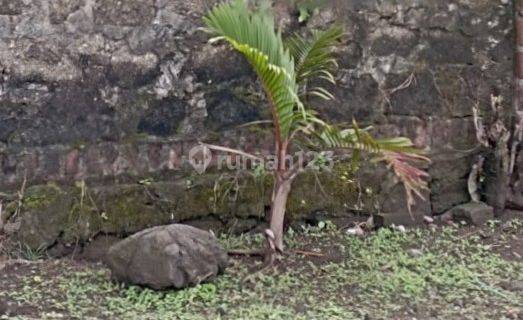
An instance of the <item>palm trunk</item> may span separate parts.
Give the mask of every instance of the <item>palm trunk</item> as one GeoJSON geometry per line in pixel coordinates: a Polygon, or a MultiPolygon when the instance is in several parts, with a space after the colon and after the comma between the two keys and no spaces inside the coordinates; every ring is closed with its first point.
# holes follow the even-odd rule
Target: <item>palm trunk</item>
{"type": "Polygon", "coordinates": [[[275,249],[283,253],[284,246],[283,245],[284,220],[285,216],[287,199],[291,189],[292,179],[290,178],[285,178],[284,175],[279,172],[276,174],[275,181],[273,189],[273,197],[271,210],[270,225],[270,229],[274,236],[274,241],[275,249]]]}

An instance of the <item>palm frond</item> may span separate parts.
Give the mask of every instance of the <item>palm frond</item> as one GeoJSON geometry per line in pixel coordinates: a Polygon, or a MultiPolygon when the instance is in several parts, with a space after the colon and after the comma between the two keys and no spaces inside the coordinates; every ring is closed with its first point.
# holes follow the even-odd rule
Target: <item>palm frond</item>
{"type": "Polygon", "coordinates": [[[287,139],[293,124],[293,120],[296,112],[303,113],[303,107],[298,96],[298,88],[293,58],[284,46],[281,33],[276,31],[273,18],[267,10],[252,10],[248,8],[244,1],[239,0],[229,3],[224,3],[214,7],[204,19],[208,32],[216,37],[211,41],[226,40],[238,51],[242,53],[252,66],[260,79],[273,110],[273,122],[280,139],[287,139]]]}
{"type": "Polygon", "coordinates": [[[417,149],[409,138],[402,137],[387,139],[374,139],[370,133],[370,128],[360,129],[357,124],[353,121],[353,127],[348,129],[340,129],[335,126],[329,125],[324,125],[322,130],[317,133],[316,136],[322,144],[328,148],[335,149],[347,149],[358,155],[361,152],[365,152],[374,156],[373,162],[384,162],[394,173],[399,180],[403,183],[406,194],[408,208],[410,212],[412,206],[415,202],[415,195],[423,199],[422,191],[428,190],[428,184],[425,179],[429,176],[425,171],[418,168],[417,165],[430,162],[430,159],[423,155],[422,150],[417,149]]]}
{"type": "MultiPolygon", "coordinates": [[[[313,31],[310,39],[305,38],[297,34],[287,40],[286,44],[295,61],[296,76],[297,82],[301,87],[306,89],[301,93],[307,94],[306,86],[309,81],[316,79],[322,79],[335,84],[334,72],[338,66],[335,58],[333,57],[332,50],[344,33],[343,28],[337,25],[335,25],[324,31],[313,31]]],[[[320,97],[328,100],[331,98],[330,94],[326,95],[323,88],[320,92],[316,87],[312,93],[321,92],[320,97]]]]}
{"type": "Polygon", "coordinates": [[[403,184],[406,194],[407,205],[410,213],[412,207],[415,203],[415,195],[424,201],[424,197],[421,191],[429,190],[428,184],[425,179],[429,177],[427,172],[418,168],[413,164],[421,161],[430,162],[429,159],[419,154],[402,152],[386,151],[382,151],[380,156],[379,156],[373,160],[377,162],[384,162],[394,173],[403,184]]]}

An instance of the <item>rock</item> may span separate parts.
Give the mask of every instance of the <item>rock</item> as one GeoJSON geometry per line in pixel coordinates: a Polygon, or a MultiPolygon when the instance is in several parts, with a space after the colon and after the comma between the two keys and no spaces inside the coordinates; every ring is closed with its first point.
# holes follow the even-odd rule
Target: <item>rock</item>
{"type": "Polygon", "coordinates": [[[15,316],[16,314],[16,309],[14,305],[13,307],[13,303],[9,302],[2,298],[0,298],[0,318],[4,319],[5,316],[5,320],[6,319],[12,316],[15,316]]]}
{"type": "Polygon", "coordinates": [[[260,119],[259,112],[255,105],[243,101],[237,97],[230,90],[222,90],[207,96],[208,104],[207,108],[209,115],[207,122],[207,126],[216,130],[220,130],[247,123],[260,119]]]}
{"type": "Polygon", "coordinates": [[[58,242],[58,243],[47,250],[47,254],[49,257],[56,258],[62,258],[70,255],[74,256],[77,251],[77,246],[73,245],[66,244],[58,242]]]}
{"type": "Polygon", "coordinates": [[[225,230],[225,226],[223,222],[218,219],[214,217],[210,216],[211,217],[207,217],[199,219],[195,219],[184,221],[183,220],[183,224],[187,225],[203,230],[211,232],[214,234],[219,234],[224,232],[225,230]]]}
{"type": "Polygon", "coordinates": [[[21,221],[17,221],[13,223],[6,223],[3,228],[3,232],[7,235],[9,236],[15,234],[19,231],[21,225],[21,221]]]}
{"type": "MultiPolygon", "coordinates": [[[[447,180],[435,180],[431,185],[431,189],[433,193],[431,197],[431,203],[433,214],[442,214],[455,206],[470,201],[470,197],[467,190],[467,179],[449,179],[447,180]]],[[[438,166],[437,161],[433,166],[438,166]]],[[[453,173],[447,173],[450,175],[453,173]]]]}
{"type": "Polygon", "coordinates": [[[17,236],[21,243],[34,250],[47,248],[54,244],[62,232],[68,221],[69,215],[73,201],[71,196],[55,185],[48,185],[46,186],[37,186],[29,188],[25,194],[23,204],[24,212],[22,212],[20,219],[20,227],[17,233],[17,236]]]}
{"type": "Polygon", "coordinates": [[[49,3],[49,19],[52,24],[59,24],[64,22],[70,14],[74,12],[79,9],[83,1],[81,0],[57,0],[49,3]]]}
{"type": "Polygon", "coordinates": [[[411,249],[407,250],[407,253],[412,257],[419,257],[423,255],[423,251],[419,249],[411,249]]]}
{"type": "Polygon", "coordinates": [[[515,219],[523,220],[523,211],[519,210],[512,210],[508,209],[503,212],[503,217],[508,221],[515,219]]]}
{"type": "Polygon", "coordinates": [[[233,219],[230,221],[228,221],[227,227],[227,231],[231,234],[237,235],[248,232],[252,230],[261,223],[261,221],[257,219],[252,218],[249,218],[245,219],[233,219]]]}
{"type": "Polygon", "coordinates": [[[432,224],[434,222],[434,218],[433,218],[429,216],[425,216],[424,218],[424,222],[428,224],[432,224]]]}
{"type": "Polygon", "coordinates": [[[392,224],[391,228],[396,231],[401,233],[405,233],[406,231],[406,230],[405,226],[401,225],[396,225],[392,224]]]}
{"type": "Polygon", "coordinates": [[[0,0],[0,15],[18,15],[22,13],[22,8],[23,4],[22,1],[21,1],[0,0]]]}
{"type": "Polygon", "coordinates": [[[137,26],[149,23],[154,19],[155,9],[154,11],[153,1],[145,1],[125,0],[121,1],[117,0],[108,0],[106,1],[96,2],[93,13],[96,23],[100,25],[108,24],[112,24],[120,26],[137,26]]]}
{"type": "MultiPolygon", "coordinates": [[[[0,271],[1,271],[6,267],[8,259],[6,256],[2,255],[0,255],[0,271]]],[[[0,310],[0,315],[2,314],[0,310]]]]}
{"type": "Polygon", "coordinates": [[[489,220],[494,219],[494,213],[493,208],[483,203],[479,202],[472,202],[460,205],[455,207],[451,209],[446,213],[452,216],[453,220],[457,222],[462,221],[476,226],[480,226],[484,224],[489,220]]]}
{"type": "Polygon", "coordinates": [[[453,222],[453,217],[450,211],[444,212],[446,213],[434,217],[435,222],[438,224],[448,224],[453,222]]]}
{"type": "Polygon", "coordinates": [[[88,261],[96,262],[100,262],[105,261],[108,252],[111,246],[120,241],[121,239],[117,237],[108,235],[102,235],[97,237],[89,243],[85,245],[82,252],[79,257],[88,261]]]}
{"type": "Polygon", "coordinates": [[[8,309],[7,304],[5,301],[1,300],[0,301],[0,316],[9,315],[8,313],[8,309]]]}
{"type": "Polygon", "coordinates": [[[355,226],[355,227],[347,229],[346,232],[346,234],[350,235],[357,236],[361,237],[365,235],[365,231],[359,226],[355,226]]]}
{"type": "Polygon", "coordinates": [[[207,232],[187,225],[173,224],[174,225],[163,226],[147,229],[129,237],[111,247],[107,255],[107,263],[112,272],[113,277],[124,283],[147,286],[157,290],[174,287],[179,289],[198,284],[211,279],[223,271],[227,265],[227,254],[218,243],[216,238],[207,232]]]}
{"type": "Polygon", "coordinates": [[[503,289],[511,291],[519,292],[523,292],[523,281],[517,280],[516,281],[506,282],[504,282],[500,283],[500,285],[503,289]]]}
{"type": "Polygon", "coordinates": [[[157,101],[152,104],[152,109],[139,120],[137,129],[141,133],[145,133],[157,136],[169,136],[174,134],[179,128],[181,122],[185,116],[185,110],[187,107],[184,102],[176,98],[170,98],[157,101]]]}

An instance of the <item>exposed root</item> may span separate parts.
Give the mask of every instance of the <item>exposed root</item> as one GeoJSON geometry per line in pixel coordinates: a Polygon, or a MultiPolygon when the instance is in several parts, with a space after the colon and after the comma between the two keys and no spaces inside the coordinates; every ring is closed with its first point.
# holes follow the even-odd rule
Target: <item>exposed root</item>
{"type": "Polygon", "coordinates": [[[276,260],[277,255],[283,252],[276,249],[274,233],[270,229],[266,229],[264,233],[266,237],[266,248],[261,249],[247,250],[232,250],[228,251],[228,254],[234,256],[258,256],[263,257],[263,263],[261,268],[246,278],[247,279],[260,272],[263,272],[273,267],[276,260]]]}
{"type": "Polygon", "coordinates": [[[298,254],[305,256],[322,257],[326,256],[325,255],[321,253],[308,251],[296,250],[294,250],[293,253],[298,254]]]}
{"type": "Polygon", "coordinates": [[[234,256],[265,256],[266,253],[266,249],[255,249],[251,250],[229,250],[228,253],[229,255],[234,256]]]}
{"type": "Polygon", "coordinates": [[[470,173],[468,179],[468,191],[470,196],[473,201],[478,202],[481,200],[480,194],[479,191],[480,187],[479,186],[481,174],[483,173],[483,168],[485,159],[484,156],[479,155],[477,162],[473,165],[470,173]]]}
{"type": "Polygon", "coordinates": [[[276,260],[276,257],[278,253],[276,251],[264,250],[265,253],[263,257],[264,261],[261,267],[250,274],[243,279],[243,282],[251,282],[255,283],[256,282],[255,277],[260,274],[266,272],[275,268],[274,264],[276,260]]]}

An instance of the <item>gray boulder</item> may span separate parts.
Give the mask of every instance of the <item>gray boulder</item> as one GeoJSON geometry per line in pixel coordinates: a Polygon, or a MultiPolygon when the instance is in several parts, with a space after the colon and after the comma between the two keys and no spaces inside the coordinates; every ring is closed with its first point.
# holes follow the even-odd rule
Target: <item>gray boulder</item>
{"type": "Polygon", "coordinates": [[[451,216],[453,220],[457,222],[464,221],[469,224],[477,226],[480,226],[484,224],[489,220],[494,219],[494,209],[486,204],[481,202],[472,202],[464,204],[455,207],[446,212],[445,215],[451,216]]]}
{"type": "Polygon", "coordinates": [[[106,257],[106,262],[112,272],[113,277],[117,280],[125,283],[146,286],[154,289],[177,288],[183,288],[212,279],[226,268],[228,261],[226,252],[218,243],[217,239],[211,233],[186,225],[175,224],[171,225],[156,227],[144,230],[129,237],[113,245],[109,250],[106,257]]]}

